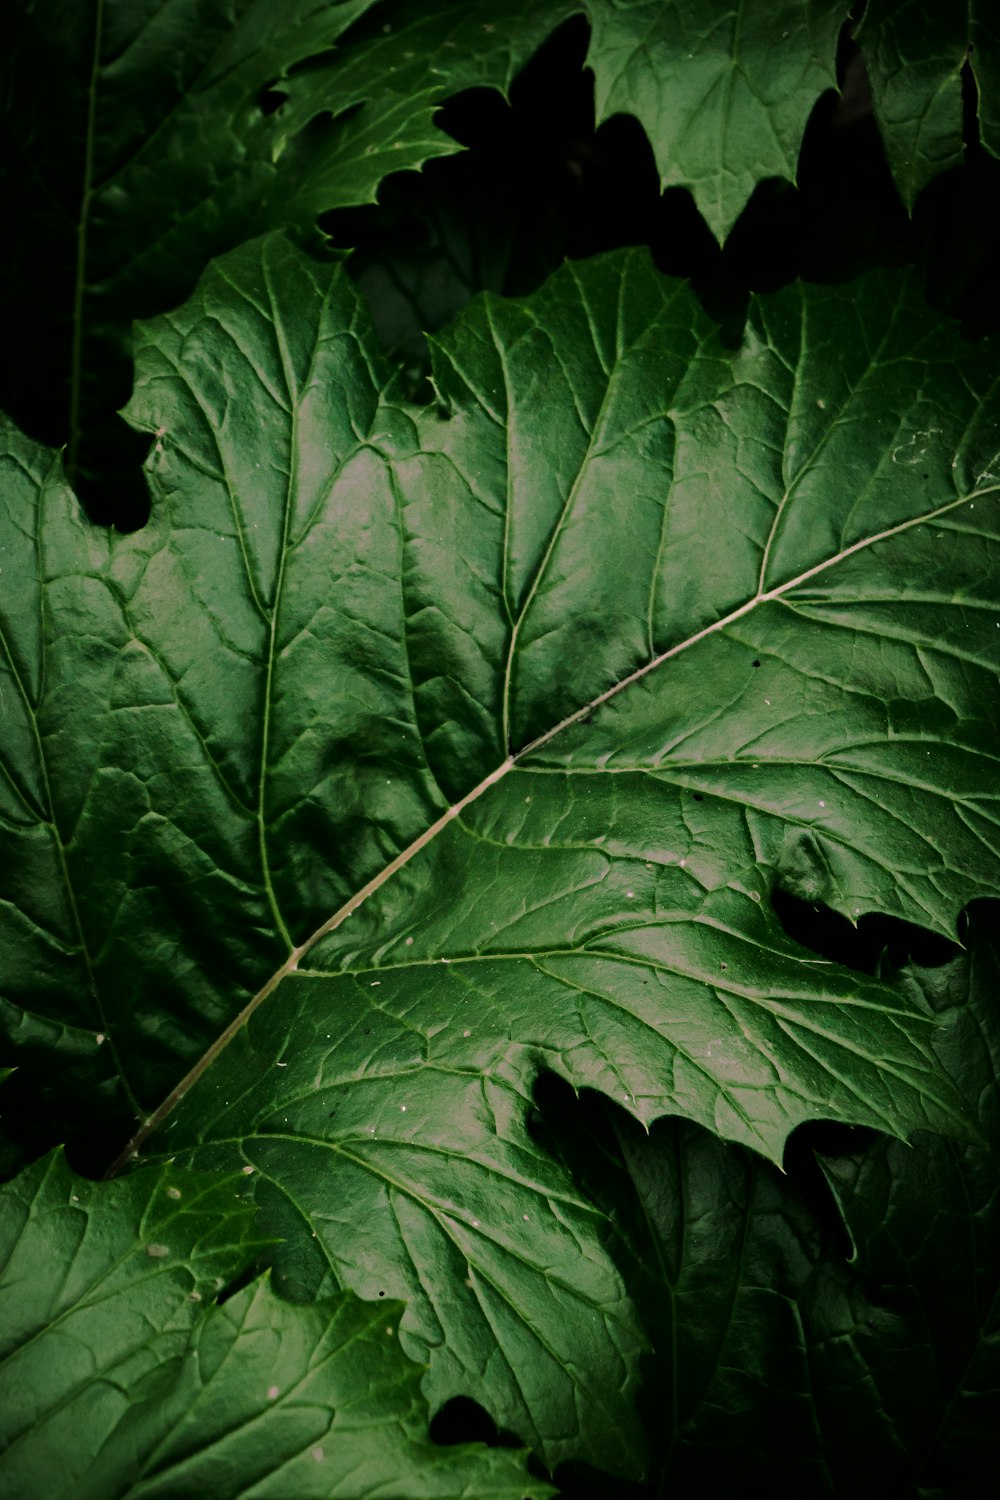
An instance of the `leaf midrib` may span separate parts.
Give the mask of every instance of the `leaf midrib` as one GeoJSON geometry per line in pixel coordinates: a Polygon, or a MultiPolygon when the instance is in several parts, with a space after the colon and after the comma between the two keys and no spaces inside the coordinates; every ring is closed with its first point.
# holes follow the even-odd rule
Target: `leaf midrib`
{"type": "Polygon", "coordinates": [[[757,593],[737,608],[662,652],[513,753],[440,816],[307,937],[249,1001],[151,1115],[142,1124],[104,1174],[108,1178],[115,1176],[134,1160],[147,1139],[202,1076],[259,1007],[289,975],[296,972],[302,959],[325,937],[340,927],[362,904],[435,839],[444,828],[524,760],[670,660],[752,612],[755,608],[782,598],[787,593],[868,548],[924,525],[978,499],[1000,495],[1000,484],[994,484],[963,495],[856,542],[771,589],[757,593]]]}

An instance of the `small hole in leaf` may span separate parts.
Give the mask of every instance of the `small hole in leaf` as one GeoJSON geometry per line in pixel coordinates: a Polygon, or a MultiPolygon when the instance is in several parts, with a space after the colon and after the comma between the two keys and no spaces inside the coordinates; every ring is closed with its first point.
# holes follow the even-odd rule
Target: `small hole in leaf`
{"type": "Polygon", "coordinates": [[[269,85],[262,90],[257,99],[257,105],[263,115],[269,116],[275,113],[287,100],[288,94],[274,85],[269,85]]]}
{"type": "Polygon", "coordinates": [[[258,1274],[259,1267],[252,1265],[246,1268],[223,1287],[218,1293],[215,1300],[219,1306],[223,1305],[235,1295],[253,1282],[258,1274]]]}
{"type": "Polygon", "coordinates": [[[759,659],[754,659],[752,663],[753,668],[758,668],[762,665],[759,659]]]}
{"type": "Polygon", "coordinates": [[[498,1428],[484,1408],[470,1398],[459,1396],[447,1401],[433,1417],[430,1424],[430,1436],[435,1443],[448,1446],[470,1442],[481,1442],[491,1447],[518,1448],[522,1446],[521,1440],[512,1432],[498,1428]]]}
{"type": "Polygon", "coordinates": [[[779,889],[772,893],[773,908],[783,929],[788,936],[822,957],[868,974],[875,973],[883,954],[892,968],[900,968],[910,960],[922,967],[939,967],[951,961],[961,951],[956,944],[915,924],[882,913],[869,913],[860,916],[855,927],[848,919],[824,905],[807,901],[779,889]]]}

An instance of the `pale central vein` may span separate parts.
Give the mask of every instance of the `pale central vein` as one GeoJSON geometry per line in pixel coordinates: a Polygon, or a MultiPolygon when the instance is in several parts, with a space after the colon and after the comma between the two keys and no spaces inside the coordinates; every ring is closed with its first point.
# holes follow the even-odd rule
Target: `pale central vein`
{"type": "Polygon", "coordinates": [[[253,1014],[323,938],[337,929],[393,876],[430,844],[445,828],[521,762],[566,730],[666,663],[703,640],[722,631],[757,608],[778,599],[859,552],[925,524],[932,523],[963,505],[1000,492],[1000,484],[977,490],[857,542],[769,590],[760,591],[734,610],[658,655],[571,714],[506,759],[423,831],[300,944],[230,1023],[150,1117],[145,1120],[104,1175],[111,1178],[136,1156],[142,1145],[206,1071],[253,1014]]]}

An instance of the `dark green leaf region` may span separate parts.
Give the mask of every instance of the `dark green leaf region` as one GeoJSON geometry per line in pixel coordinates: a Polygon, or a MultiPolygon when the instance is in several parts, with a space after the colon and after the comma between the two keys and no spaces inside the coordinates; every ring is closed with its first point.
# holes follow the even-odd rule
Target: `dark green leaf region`
{"type": "Polygon", "coordinates": [[[139,326],[129,422],[150,436],[151,523],[127,538],[86,526],[50,452],[8,430],[3,460],[4,927],[6,1024],[45,1083],[50,1130],[73,1135],[76,1090],[123,1140],[137,1115],[132,1151],[244,1175],[282,1287],[302,1298],[351,1292],[406,1300],[398,1330],[405,1354],[426,1363],[430,1407],[465,1393],[553,1465],[577,1457],[637,1478],[646,1464],[633,1404],[645,1334],[607,1244],[606,1215],[527,1131],[526,1114],[543,1070],[614,1099],[643,1125],[676,1114],[778,1162],[792,1129],[817,1118],[875,1127],[903,1140],[918,1128],[971,1136],[978,1129],[936,1044],[941,1023],[906,986],[818,960],[784,935],[769,901],[776,885],[854,919],[877,910],[952,936],[961,907],[999,882],[997,508],[1000,480],[997,355],[930,318],[907,277],[879,274],[850,289],[799,286],[753,302],[742,347],[727,349],[686,285],[661,278],[640,251],[568,266],[528,300],[479,299],[434,346],[434,406],[402,401],[343,267],[317,264],[274,236],[220,259],[180,310],[139,326]]]}

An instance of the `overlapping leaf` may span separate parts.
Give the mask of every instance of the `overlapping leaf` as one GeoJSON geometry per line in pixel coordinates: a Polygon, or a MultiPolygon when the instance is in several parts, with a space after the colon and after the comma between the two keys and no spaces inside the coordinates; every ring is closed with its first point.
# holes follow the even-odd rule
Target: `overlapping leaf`
{"type": "Polygon", "coordinates": [[[819,1116],[888,1129],[961,1128],[957,1092],[930,1049],[931,1022],[903,993],[808,957],[782,934],[766,898],[778,880],[851,916],[878,907],[948,933],[963,903],[996,885],[997,610],[995,353],[963,346],[892,276],[847,291],[801,287],[754,305],[744,347],[727,351],[684,285],[662,280],[638,253],[567,268],[532,300],[477,303],[435,351],[441,411],[399,403],[346,277],[268,239],[219,263],[184,309],[141,330],[131,420],[153,434],[154,521],[130,539],[87,533],[40,453],[15,440],[8,463],[14,516],[37,494],[38,534],[12,526],[4,545],[24,589],[4,625],[15,734],[5,810],[23,883],[5,940],[16,964],[7,1008],[54,1078],[62,1040],[84,1080],[154,1105],[164,1144],[209,1165],[252,1166],[267,1226],[286,1238],[278,1269],[301,1292],[337,1286],[407,1298],[403,1347],[428,1359],[431,1404],[464,1390],[554,1461],[576,1455],[632,1473],[642,1462],[630,1413],[641,1335],[602,1242],[600,1218],[527,1134],[524,1115],[541,1068],[620,1099],[642,1121],[677,1112],[777,1159],[792,1126],[819,1116]],[[223,1029],[256,991],[246,1024],[223,1029]]]}
{"type": "Polygon", "coordinates": [[[394,1334],[400,1304],[364,1305],[348,1293],[305,1308],[284,1303],[260,1280],[218,1302],[218,1297],[264,1247],[234,1177],[200,1177],[170,1166],[139,1172],[123,1182],[100,1185],[77,1178],[58,1156],[37,1164],[3,1189],[0,1224],[0,1494],[7,1500],[106,1500],[125,1495],[151,1500],[285,1496],[508,1497],[546,1496],[551,1490],[527,1476],[522,1455],[470,1446],[442,1449],[428,1442],[419,1368],[403,1358],[394,1334]]]}
{"type": "Polygon", "coordinates": [[[868,69],[878,121],[889,163],[904,201],[911,210],[921,189],[940,173],[961,163],[964,153],[962,66],[969,63],[974,81],[980,140],[993,155],[1000,155],[1000,39],[995,8],[986,0],[973,0],[966,6],[912,4],[910,0],[869,0],[858,35],[868,69]]]}
{"type": "Polygon", "coordinates": [[[4,49],[4,127],[2,169],[8,213],[18,225],[3,286],[3,317],[8,330],[16,330],[17,360],[3,371],[4,405],[16,413],[25,410],[60,442],[69,432],[71,469],[81,424],[108,411],[107,394],[99,389],[111,370],[123,400],[128,390],[127,355],[122,375],[113,362],[127,347],[129,322],[183,296],[209,257],[266,223],[276,181],[275,124],[257,104],[261,92],[296,61],[329,46],[371,1],[294,0],[209,9],[180,0],[154,5],[126,0],[93,0],[83,5],[57,0],[26,0],[10,9],[4,49]],[[45,390],[45,417],[35,417],[31,403],[38,385],[45,390]]]}
{"type": "Polygon", "coordinates": [[[966,954],[944,970],[915,971],[908,979],[934,1013],[954,1023],[941,1031],[942,1057],[967,1099],[975,1100],[983,1145],[969,1145],[921,1137],[917,1151],[900,1150],[899,1143],[883,1141],[856,1156],[827,1159],[824,1167],[853,1239],[855,1264],[864,1275],[873,1301],[906,1322],[908,1336],[896,1360],[883,1358],[872,1321],[860,1331],[855,1358],[872,1369],[879,1390],[883,1429],[908,1455],[914,1476],[926,1491],[969,1496],[991,1485],[995,1468],[992,1436],[1000,1413],[1000,1109],[1000,1016],[997,1005],[1000,964],[996,936],[996,906],[974,911],[966,954]]]}
{"type": "MultiPolygon", "coordinates": [[[[868,1486],[894,1493],[981,1494],[990,1488],[998,1398],[997,1295],[1000,1284],[1000,1218],[997,1189],[997,962],[994,907],[974,914],[966,952],[940,970],[908,965],[893,981],[951,1024],[938,1033],[943,1061],[977,1105],[984,1145],[963,1145],[920,1134],[911,1149],[878,1136],[819,1158],[841,1207],[850,1238],[832,1217],[800,1151],[789,1177],[681,1122],[662,1122],[646,1137],[615,1107],[593,1098],[567,1112],[548,1100],[543,1137],[607,1211],[612,1245],[642,1312],[654,1351],[647,1368],[643,1402],[659,1483],[684,1492],[710,1464],[719,1494],[732,1497],[765,1487],[779,1495],[839,1495],[868,1486]]],[[[591,1493],[570,1482],[567,1496],[591,1493]]]]}
{"type": "Polygon", "coordinates": [[[129,324],[184,297],[211,256],[276,223],[306,226],[324,209],[370,201],[384,175],[459,149],[432,121],[443,98],[474,81],[503,88],[555,21],[537,4],[508,4],[485,28],[478,21],[452,38],[435,11],[394,65],[364,41],[328,51],[372,5],[372,0],[270,0],[212,9],[177,0],[150,5],[143,0],[25,0],[13,8],[3,56],[4,131],[0,166],[10,221],[18,223],[0,306],[16,355],[3,372],[2,405],[59,443],[69,436],[69,468],[74,472],[82,427],[105,419],[129,394],[129,324]],[[288,104],[272,113],[262,109],[262,97],[273,84],[288,104]],[[319,54],[325,63],[290,83],[288,70],[319,54]]]}
{"type": "MultiPolygon", "coordinates": [[[[129,391],[129,323],[185,296],[209,257],[274,224],[308,227],[323,210],[371,201],[385,175],[458,149],[434,121],[438,105],[461,89],[485,85],[506,92],[519,69],[561,21],[583,13],[592,29],[587,61],[595,76],[597,123],[615,113],[635,114],[650,138],[662,185],[688,186],[717,237],[724,240],[759,181],[775,176],[793,180],[805,123],[819,95],[834,86],[837,36],[850,8],[841,0],[807,5],[746,0],[724,16],[701,0],[477,3],[407,0],[373,7],[372,0],[274,0],[213,11],[179,0],[150,7],[141,0],[25,0],[12,10],[4,51],[5,134],[0,160],[9,215],[19,227],[0,305],[15,357],[2,372],[1,403],[22,423],[54,443],[69,438],[68,469],[76,473],[83,434],[104,463],[116,455],[108,419],[129,391]]],[[[993,93],[995,38],[983,7],[965,21],[945,6],[911,26],[908,4],[872,5],[860,35],[889,158],[909,206],[922,185],[962,153],[959,68],[972,46],[983,139],[994,150],[993,93]]]]}
{"type": "Polygon", "coordinates": [[[726,237],[757,184],[770,176],[795,181],[799,149],[809,115],[820,93],[836,86],[836,53],[839,31],[851,8],[841,0],[821,0],[820,4],[791,0],[778,4],[747,0],[725,10],[699,0],[616,0],[587,6],[594,30],[590,59],[595,73],[598,120],[619,112],[635,113],[650,135],[662,184],[687,186],[719,241],[726,237]]]}
{"type": "Polygon", "coordinates": [[[488,5],[481,0],[401,0],[378,8],[341,53],[302,70],[286,81],[287,101],[280,114],[282,140],[295,138],[319,113],[340,114],[362,101],[368,101],[356,116],[344,121],[340,149],[312,165],[304,181],[291,190],[297,211],[308,214],[373,200],[377,185],[386,174],[456,150],[458,145],[433,124],[434,109],[447,97],[467,88],[492,87],[506,95],[516,74],[557,25],[575,10],[571,0],[492,0],[488,5]]]}

